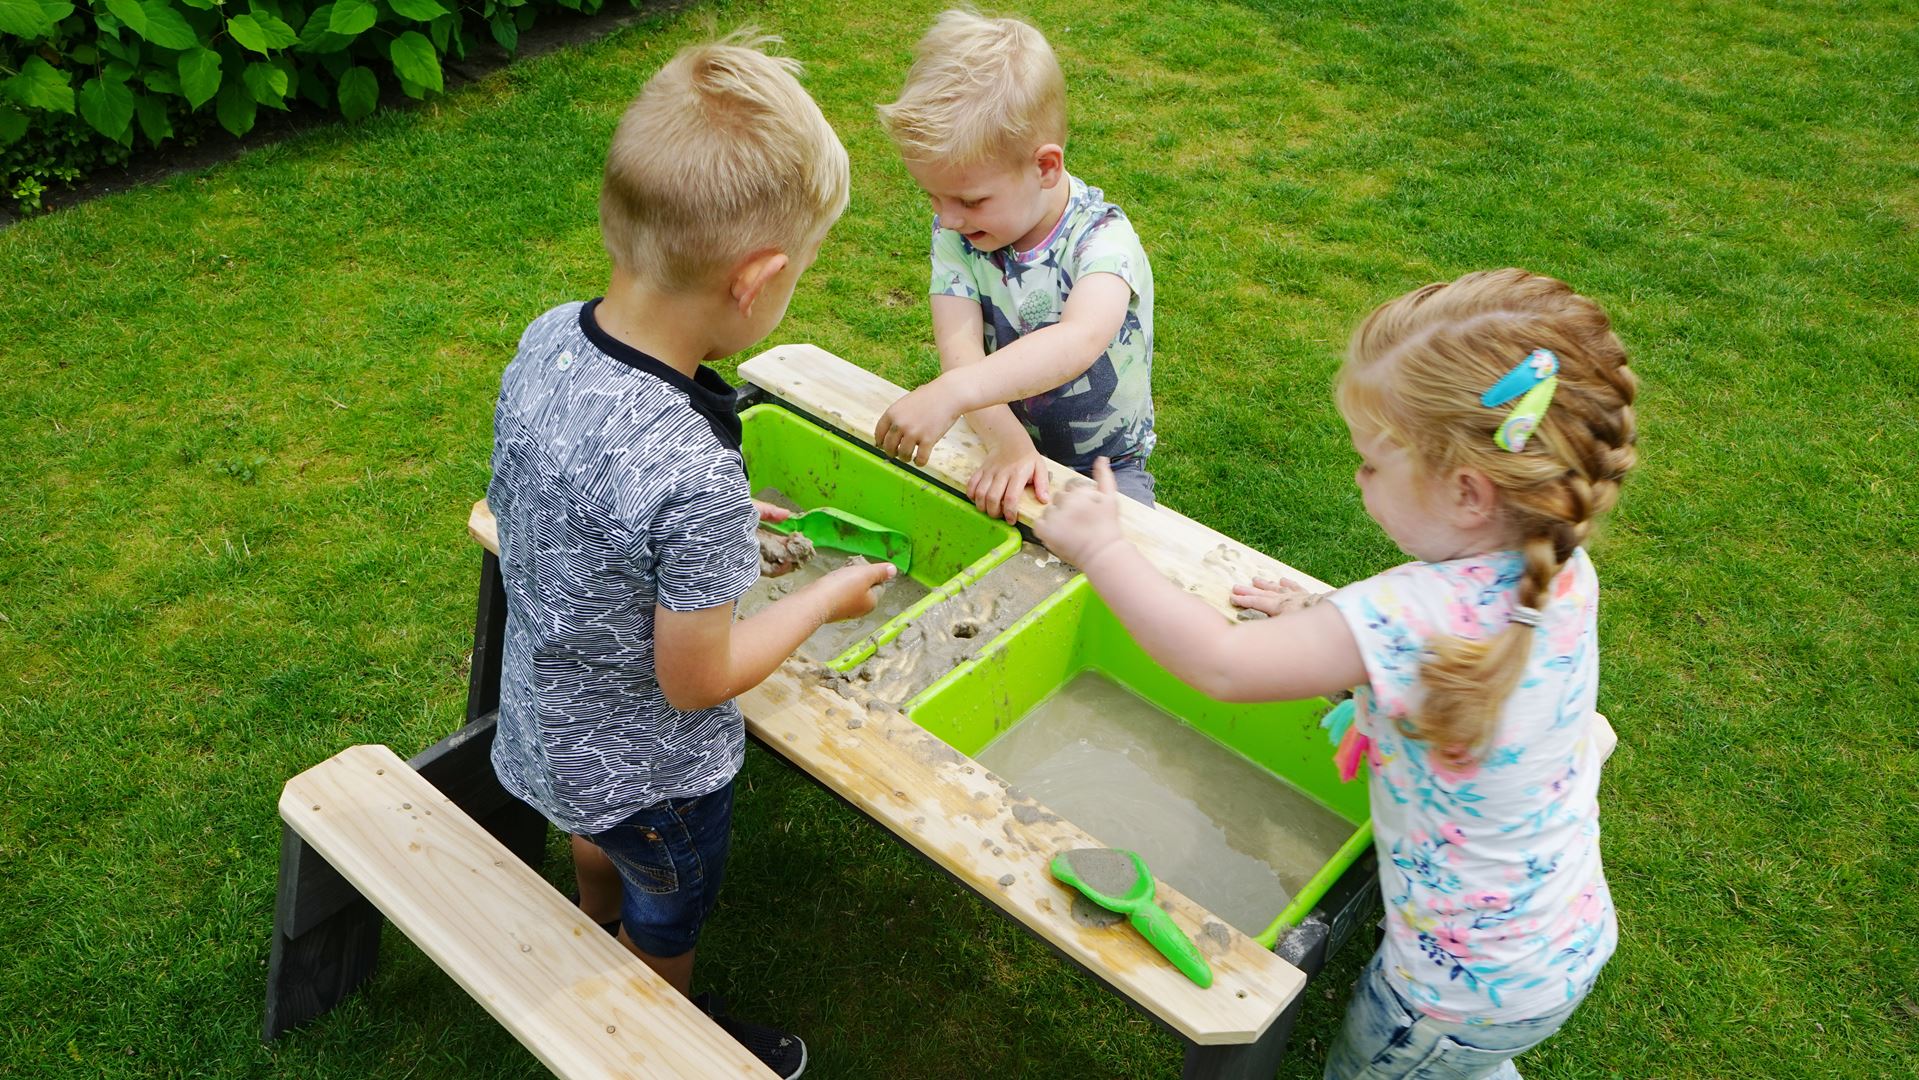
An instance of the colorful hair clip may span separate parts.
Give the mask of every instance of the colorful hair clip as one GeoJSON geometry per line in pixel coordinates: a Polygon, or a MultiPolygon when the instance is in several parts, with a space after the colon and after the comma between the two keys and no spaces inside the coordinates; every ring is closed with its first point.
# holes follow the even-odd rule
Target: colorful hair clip
{"type": "Polygon", "coordinates": [[[1556,376],[1560,368],[1557,356],[1551,350],[1540,348],[1533,350],[1521,361],[1481,396],[1481,404],[1487,407],[1496,407],[1520,397],[1541,383],[1556,376]]]}
{"type": "Polygon", "coordinates": [[[1482,395],[1481,403],[1489,408],[1502,405],[1518,397],[1519,401],[1495,433],[1495,443],[1509,452],[1522,452],[1550,404],[1557,386],[1558,358],[1551,350],[1540,348],[1533,351],[1482,395]]]}

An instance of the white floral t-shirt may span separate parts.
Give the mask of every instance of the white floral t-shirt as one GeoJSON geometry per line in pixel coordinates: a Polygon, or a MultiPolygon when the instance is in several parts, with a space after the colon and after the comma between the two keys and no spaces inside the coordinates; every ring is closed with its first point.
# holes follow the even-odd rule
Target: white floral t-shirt
{"type": "Polygon", "coordinates": [[[1429,746],[1402,733],[1398,723],[1416,713],[1422,694],[1418,670],[1431,641],[1442,634],[1479,640],[1507,629],[1524,563],[1517,551],[1439,563],[1411,563],[1342,589],[1331,597],[1359,644],[1370,684],[1357,689],[1356,726],[1370,741],[1369,793],[1387,922],[1384,956],[1395,989],[1426,1013],[1451,1022],[1506,1022],[1549,1012],[1583,996],[1617,944],[1614,912],[1601,864],[1597,796],[1605,726],[1594,711],[1597,686],[1597,579],[1584,549],[1577,551],[1552,584],[1527,665],[1482,762],[1460,773],[1450,772],[1429,746]]]}

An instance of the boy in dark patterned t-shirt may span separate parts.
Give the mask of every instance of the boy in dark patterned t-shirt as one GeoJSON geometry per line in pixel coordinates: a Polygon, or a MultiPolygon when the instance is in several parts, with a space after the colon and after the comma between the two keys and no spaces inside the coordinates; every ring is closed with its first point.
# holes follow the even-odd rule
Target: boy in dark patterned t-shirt
{"type": "MultiPolygon", "coordinates": [[[[685,49],[652,78],[626,113],[609,149],[600,204],[602,235],[613,265],[605,298],[556,308],[532,322],[503,378],[488,499],[499,523],[500,562],[508,600],[498,732],[491,759],[503,785],[572,835],[583,910],[618,927],[619,939],[683,993],[690,993],[694,944],[719,889],[728,849],[733,780],[743,761],[743,721],[732,698],[762,681],[822,623],[869,612],[891,565],[848,566],[737,623],[733,605],[759,574],[756,520],[784,512],[755,506],[746,482],[733,391],[704,363],[750,347],[778,325],[800,275],[848,201],[848,160],[834,133],[794,77],[797,64],[767,57],[751,41],[735,40],[685,49]]],[[[791,1035],[730,1020],[709,1000],[706,1011],[784,1077],[804,1070],[805,1045],[791,1035]]]]}

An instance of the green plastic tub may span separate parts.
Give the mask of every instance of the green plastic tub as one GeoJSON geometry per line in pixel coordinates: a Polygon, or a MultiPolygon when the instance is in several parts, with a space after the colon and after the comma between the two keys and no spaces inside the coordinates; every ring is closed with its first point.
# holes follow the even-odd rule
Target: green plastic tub
{"type": "Polygon", "coordinates": [[[829,661],[836,670],[848,671],[896,636],[914,617],[960,590],[1020,549],[1020,535],[1005,523],[981,514],[972,504],[775,404],[759,404],[742,411],[743,453],[752,490],[775,487],[804,510],[831,505],[907,534],[913,545],[911,577],[929,589],[929,594],[829,661]]]}
{"type": "Polygon", "coordinates": [[[994,640],[979,655],[953,670],[904,706],[911,719],[959,751],[973,756],[1071,679],[1090,668],[1291,784],[1353,826],[1353,833],[1325,865],[1312,875],[1258,940],[1270,948],[1280,933],[1300,922],[1348,867],[1372,844],[1365,784],[1340,782],[1331,759],[1332,749],[1317,721],[1330,704],[1319,698],[1293,702],[1241,704],[1219,702],[1194,690],[1156,664],[1134,642],[1084,579],[1079,576],[994,640]]]}

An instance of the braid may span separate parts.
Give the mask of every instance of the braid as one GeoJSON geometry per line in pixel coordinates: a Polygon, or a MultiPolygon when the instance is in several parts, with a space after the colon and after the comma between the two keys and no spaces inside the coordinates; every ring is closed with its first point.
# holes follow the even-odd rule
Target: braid
{"type": "MultiPolygon", "coordinates": [[[[1432,744],[1445,763],[1457,769],[1469,765],[1482,755],[1496,727],[1503,704],[1517,686],[1531,647],[1533,627],[1514,623],[1492,637],[1477,641],[1447,635],[1435,640],[1419,674],[1426,694],[1420,714],[1398,722],[1403,733],[1432,744]]],[[[1537,533],[1523,541],[1524,572],[1519,584],[1518,605],[1540,609],[1565,560],[1558,555],[1554,538],[1537,533]]]]}
{"type": "MultiPolygon", "coordinates": [[[[1434,476],[1465,467],[1484,473],[1500,491],[1502,511],[1513,528],[1525,566],[1515,597],[1518,608],[1544,609],[1554,580],[1589,538],[1597,520],[1616,505],[1621,479],[1637,463],[1635,403],[1639,383],[1603,309],[1555,279],[1512,269],[1468,274],[1453,282],[1430,285],[1381,306],[1356,330],[1339,386],[1340,409],[1355,426],[1370,425],[1406,445],[1434,476]],[[1559,387],[1531,440],[1520,453],[1501,450],[1492,437],[1505,412],[1480,406],[1479,395],[1535,348],[1549,348],[1560,358],[1559,387]]],[[[1426,696],[1417,714],[1401,722],[1404,733],[1427,742],[1450,765],[1463,766],[1479,759],[1491,743],[1502,711],[1523,673],[1535,637],[1533,626],[1515,623],[1482,640],[1437,637],[1420,672],[1426,696]]]]}

